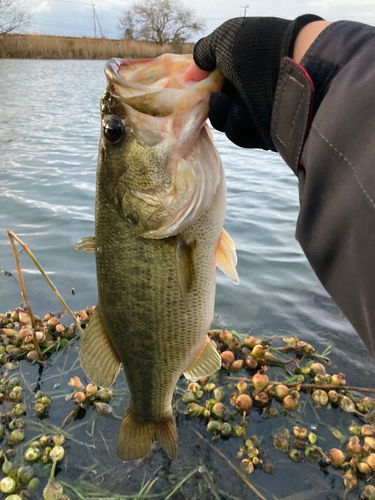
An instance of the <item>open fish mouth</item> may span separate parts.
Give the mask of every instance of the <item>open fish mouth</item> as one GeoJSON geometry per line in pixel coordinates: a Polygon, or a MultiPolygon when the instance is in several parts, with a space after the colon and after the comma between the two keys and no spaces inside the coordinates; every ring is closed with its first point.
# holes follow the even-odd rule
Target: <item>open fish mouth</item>
{"type": "MultiPolygon", "coordinates": [[[[105,64],[105,71],[108,82],[107,90],[123,107],[124,115],[123,124],[142,148],[143,153],[137,152],[137,161],[132,165],[141,164],[141,156],[147,157],[151,150],[164,150],[165,166],[162,176],[154,176],[155,181],[153,185],[129,185],[131,198],[125,198],[123,210],[126,214],[136,206],[139,214],[137,231],[144,237],[158,239],[176,235],[200,216],[211,204],[221,180],[220,160],[216,149],[212,147],[212,135],[205,123],[207,118],[210,93],[221,90],[225,78],[219,70],[204,74],[200,81],[185,81],[185,76],[192,60],[190,55],[166,54],[156,59],[137,60],[112,59],[105,64]],[[201,158],[206,159],[203,166],[201,158]]],[[[128,148],[128,159],[131,152],[128,148]]],[[[157,169],[157,161],[153,168],[157,169]]]]}
{"type": "Polygon", "coordinates": [[[165,54],[156,59],[150,59],[130,60],[115,58],[108,61],[105,66],[105,71],[111,93],[120,101],[127,104],[137,111],[150,115],[163,117],[171,115],[176,107],[185,107],[192,104],[190,100],[193,95],[208,94],[212,92],[220,91],[225,80],[220,70],[216,70],[200,81],[185,81],[184,77],[192,59],[192,55],[179,55],[165,54]]]}

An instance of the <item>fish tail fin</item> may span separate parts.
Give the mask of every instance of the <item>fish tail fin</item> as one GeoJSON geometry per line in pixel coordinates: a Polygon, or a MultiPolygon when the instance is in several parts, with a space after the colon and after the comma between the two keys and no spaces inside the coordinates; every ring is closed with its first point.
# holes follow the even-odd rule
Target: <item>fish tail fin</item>
{"type": "Polygon", "coordinates": [[[153,441],[158,441],[163,448],[172,458],[176,458],[177,454],[177,430],[175,421],[172,412],[168,417],[158,421],[145,421],[135,416],[129,408],[123,418],[119,433],[117,447],[117,454],[120,459],[128,461],[141,458],[150,452],[153,441]]]}
{"type": "Polygon", "coordinates": [[[174,418],[172,412],[171,412],[170,416],[154,424],[155,427],[156,439],[171,458],[176,459],[177,457],[177,450],[178,440],[176,423],[174,418]]]}

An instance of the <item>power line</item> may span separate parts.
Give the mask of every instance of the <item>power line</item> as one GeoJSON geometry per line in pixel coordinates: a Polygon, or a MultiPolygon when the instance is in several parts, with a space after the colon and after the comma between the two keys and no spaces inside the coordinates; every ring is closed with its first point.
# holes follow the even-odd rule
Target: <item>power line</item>
{"type": "MultiPolygon", "coordinates": [[[[36,24],[43,26],[50,26],[60,28],[60,27],[74,30],[83,31],[88,31],[92,32],[92,28],[86,28],[78,26],[73,26],[65,23],[57,22],[41,21],[43,22],[39,22],[36,24]]],[[[119,35],[116,32],[109,30],[106,29],[106,32],[115,35],[119,35]]]]}
{"type": "MultiPolygon", "coordinates": [[[[91,3],[86,2],[82,2],[75,0],[48,0],[51,2],[56,2],[70,4],[74,4],[85,5],[89,7],[91,7],[91,3]]],[[[118,11],[120,10],[112,8],[104,4],[96,3],[97,6],[99,6],[107,8],[107,10],[118,11]]]]}
{"type": "MultiPolygon", "coordinates": [[[[75,0],[49,0],[50,2],[54,2],[70,4],[74,4],[85,5],[89,7],[93,6],[92,5],[91,3],[87,2],[83,2],[75,0]]],[[[104,7],[108,10],[110,10],[116,12],[122,12],[122,10],[118,8],[108,7],[108,5],[103,4],[99,3],[95,3],[96,6],[104,7]]],[[[230,18],[228,17],[223,17],[219,18],[206,18],[204,19],[208,21],[221,20],[227,20],[230,18]]]]}

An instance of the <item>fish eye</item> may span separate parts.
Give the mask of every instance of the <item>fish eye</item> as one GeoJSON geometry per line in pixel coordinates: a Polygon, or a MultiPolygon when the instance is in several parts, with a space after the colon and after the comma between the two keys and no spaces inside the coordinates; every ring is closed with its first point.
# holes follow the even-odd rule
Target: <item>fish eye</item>
{"type": "Polygon", "coordinates": [[[109,142],[113,144],[118,143],[122,136],[124,131],[124,127],[123,123],[121,119],[115,115],[111,114],[104,117],[102,122],[103,128],[103,132],[104,136],[109,142]]]}

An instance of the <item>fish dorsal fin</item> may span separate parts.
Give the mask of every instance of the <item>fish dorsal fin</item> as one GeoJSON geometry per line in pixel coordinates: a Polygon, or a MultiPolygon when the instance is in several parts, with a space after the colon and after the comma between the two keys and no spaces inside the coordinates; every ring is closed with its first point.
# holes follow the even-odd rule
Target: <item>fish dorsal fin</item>
{"type": "Polygon", "coordinates": [[[223,228],[217,245],[215,257],[215,262],[217,267],[230,279],[236,284],[239,284],[239,279],[236,268],[237,262],[237,256],[234,242],[224,228],[223,228]]]}
{"type": "Polygon", "coordinates": [[[193,362],[183,373],[186,378],[193,381],[198,380],[211,375],[221,368],[221,358],[217,350],[211,342],[207,335],[206,341],[204,346],[196,358],[193,362]]]}
{"type": "Polygon", "coordinates": [[[103,325],[102,317],[99,306],[97,305],[91,318],[84,332],[81,342],[79,352],[79,356],[82,367],[86,375],[92,382],[101,387],[110,388],[114,382],[120,369],[121,363],[110,342],[103,325]]]}
{"type": "Polygon", "coordinates": [[[91,237],[87,237],[81,238],[81,241],[77,243],[74,247],[74,250],[77,251],[83,250],[84,251],[95,254],[96,250],[96,245],[95,236],[89,236],[91,237]]]}
{"type": "Polygon", "coordinates": [[[195,240],[189,243],[184,240],[179,234],[176,238],[176,265],[178,281],[182,296],[188,308],[189,307],[188,294],[190,292],[196,281],[196,242],[195,240]]]}

